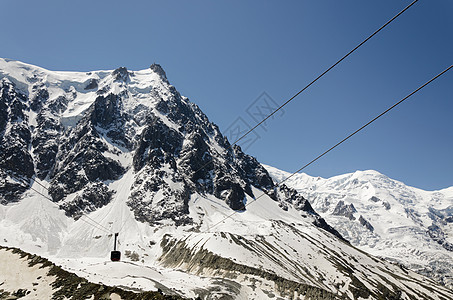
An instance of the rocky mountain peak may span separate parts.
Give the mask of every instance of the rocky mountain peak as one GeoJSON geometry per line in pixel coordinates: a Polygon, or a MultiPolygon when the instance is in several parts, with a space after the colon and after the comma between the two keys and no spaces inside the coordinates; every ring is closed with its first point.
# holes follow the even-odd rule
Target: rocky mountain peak
{"type": "MultiPolygon", "coordinates": [[[[238,145],[232,147],[220,131],[197,106],[179,93],[168,81],[164,70],[160,65],[154,64],[149,67],[159,78],[145,71],[130,72],[123,66],[109,73],[99,71],[81,74],[59,74],[44,70],[35,71],[31,65],[26,68],[31,73],[23,78],[14,78],[14,70],[3,79],[1,106],[7,107],[0,117],[0,124],[3,128],[15,120],[21,120],[20,126],[8,133],[16,143],[16,148],[4,142],[3,163],[5,169],[31,177],[36,173],[38,177],[49,181],[49,194],[71,217],[106,206],[117,196],[109,187],[110,182],[118,180],[127,172],[133,172],[134,176],[127,201],[138,220],[154,223],[169,219],[178,224],[190,223],[188,203],[191,194],[213,195],[234,210],[242,211],[246,209],[247,197],[254,198],[253,188],[267,190],[273,188],[273,182],[269,175],[256,159],[244,153],[238,145]],[[29,96],[18,93],[12,84],[7,82],[10,77],[26,85],[31,92],[29,96]],[[27,79],[32,76],[36,79],[31,82],[27,79]],[[69,120],[73,125],[65,127],[69,120]]],[[[284,210],[290,205],[303,212],[314,212],[306,199],[298,197],[296,192],[287,187],[281,187],[274,196],[284,210]]],[[[20,198],[21,189],[14,194],[16,200],[20,198]]]]}
{"type": "Polygon", "coordinates": [[[130,79],[130,74],[126,67],[119,67],[112,72],[112,75],[115,81],[117,81],[128,82],[130,79]]]}
{"type": "Polygon", "coordinates": [[[161,66],[161,65],[154,63],[151,66],[150,64],[150,69],[159,75],[163,80],[167,80],[167,77],[165,72],[161,66]]]}
{"type": "Polygon", "coordinates": [[[357,211],[352,203],[347,205],[348,204],[345,204],[343,200],[340,200],[337,204],[332,214],[334,215],[343,216],[348,218],[351,220],[355,220],[354,213],[358,212],[357,211]]]}

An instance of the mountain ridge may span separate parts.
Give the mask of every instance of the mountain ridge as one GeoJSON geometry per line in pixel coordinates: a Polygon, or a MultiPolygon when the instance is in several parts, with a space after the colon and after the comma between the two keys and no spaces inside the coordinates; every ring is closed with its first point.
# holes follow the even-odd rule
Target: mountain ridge
{"type": "Polygon", "coordinates": [[[372,256],[349,245],[318,213],[304,196],[288,186],[276,186],[266,170],[257,160],[230,143],[196,105],[181,95],[169,82],[163,69],[156,64],[142,71],[130,71],[123,67],[112,71],[74,72],[54,72],[24,64],[0,59],[0,104],[7,108],[0,121],[1,152],[0,171],[0,232],[3,239],[0,243],[44,256],[69,271],[93,281],[113,286],[119,285],[141,290],[153,290],[164,287],[174,294],[190,297],[238,299],[258,299],[280,297],[287,299],[358,298],[380,299],[384,297],[449,299],[453,297],[452,292],[427,278],[372,256]],[[119,233],[118,249],[123,253],[122,261],[114,263],[108,261],[115,233],[119,233]]]}

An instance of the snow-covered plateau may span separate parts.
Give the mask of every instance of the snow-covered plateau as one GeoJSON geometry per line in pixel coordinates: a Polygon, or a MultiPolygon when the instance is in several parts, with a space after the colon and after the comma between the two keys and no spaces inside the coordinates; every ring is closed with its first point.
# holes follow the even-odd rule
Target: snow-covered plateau
{"type": "MultiPolygon", "coordinates": [[[[346,241],[338,231],[349,237],[341,226],[336,230],[328,224],[340,225],[316,204],[318,199],[284,185],[275,187],[275,182],[259,162],[228,141],[195,104],[179,94],[169,82],[162,68],[155,64],[143,71],[130,71],[123,67],[112,71],[74,72],[55,72],[12,60],[0,59],[0,246],[19,248],[24,251],[42,256],[66,270],[94,282],[135,291],[161,291],[165,294],[207,299],[453,299],[453,291],[431,279],[392,262],[370,255],[346,241]],[[120,262],[109,261],[115,233],[119,234],[118,250],[123,254],[120,262]],[[328,222],[317,213],[316,208],[324,215],[328,222]],[[316,203],[315,211],[309,202],[316,203]]],[[[374,235],[385,229],[384,221],[374,225],[374,219],[363,213],[366,220],[375,226],[374,235]]],[[[438,206],[432,206],[440,215],[445,213],[441,198],[438,206]]],[[[387,249],[386,254],[400,249],[395,241],[387,249]]],[[[368,233],[363,226],[354,230],[368,233]]],[[[377,194],[381,202],[390,201],[377,194]]]]}

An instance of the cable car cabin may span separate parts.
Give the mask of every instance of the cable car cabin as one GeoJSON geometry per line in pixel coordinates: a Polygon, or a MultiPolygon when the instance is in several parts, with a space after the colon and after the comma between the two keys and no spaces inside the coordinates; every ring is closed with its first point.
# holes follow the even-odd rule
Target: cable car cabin
{"type": "Polygon", "coordinates": [[[115,251],[111,251],[111,261],[120,261],[121,257],[121,252],[119,251],[113,250],[115,251]]]}
{"type": "Polygon", "coordinates": [[[121,252],[116,249],[117,238],[119,233],[115,233],[114,238],[114,249],[115,250],[111,251],[111,261],[120,261],[121,257],[121,252]]]}

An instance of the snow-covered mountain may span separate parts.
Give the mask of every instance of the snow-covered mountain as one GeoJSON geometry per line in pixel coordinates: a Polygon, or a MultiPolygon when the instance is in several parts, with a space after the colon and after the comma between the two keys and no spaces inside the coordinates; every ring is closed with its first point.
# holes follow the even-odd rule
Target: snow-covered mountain
{"type": "MultiPolygon", "coordinates": [[[[437,191],[426,191],[408,186],[401,182],[391,179],[376,171],[369,170],[355,172],[326,179],[318,177],[312,177],[306,174],[297,174],[289,179],[284,184],[294,188],[310,201],[314,208],[324,219],[341,233],[352,244],[369,253],[395,261],[402,264],[411,269],[434,278],[448,286],[453,288],[453,187],[437,191]]],[[[269,166],[265,166],[273,178],[278,182],[286,178],[291,174],[269,166]]]]}
{"type": "Polygon", "coordinates": [[[0,58],[0,244],[42,255],[66,269],[91,281],[136,290],[161,290],[165,293],[205,299],[229,298],[242,299],[284,298],[317,299],[391,299],[452,299],[453,292],[429,279],[399,266],[371,256],[351,246],[313,210],[308,200],[294,190],[285,186],[274,188],[274,182],[264,167],[236,146],[232,147],[216,126],[210,122],[197,106],[179,94],[169,82],[162,68],[155,64],[145,70],[132,72],[123,67],[112,71],[78,72],[55,72],[15,61],[0,58]],[[113,234],[119,232],[119,248],[123,256],[121,262],[110,262],[109,254],[113,247],[113,234]]]}

